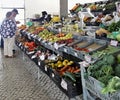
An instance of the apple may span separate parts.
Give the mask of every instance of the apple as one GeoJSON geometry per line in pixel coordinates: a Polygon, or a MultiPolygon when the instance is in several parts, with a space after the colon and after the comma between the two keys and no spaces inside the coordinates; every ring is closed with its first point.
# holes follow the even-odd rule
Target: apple
{"type": "Polygon", "coordinates": [[[116,37],[117,40],[120,41],[120,35],[119,33],[116,37]]]}

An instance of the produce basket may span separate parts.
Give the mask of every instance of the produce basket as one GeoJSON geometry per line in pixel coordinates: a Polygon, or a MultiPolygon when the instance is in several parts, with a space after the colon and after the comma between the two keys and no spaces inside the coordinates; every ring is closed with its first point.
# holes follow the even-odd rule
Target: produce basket
{"type": "Polygon", "coordinates": [[[101,92],[103,88],[102,85],[103,84],[94,78],[90,76],[87,76],[89,77],[85,79],[85,84],[86,88],[98,97],[105,100],[120,100],[120,91],[116,92],[117,93],[112,93],[102,94],[101,92]]]}
{"type": "Polygon", "coordinates": [[[63,46],[57,49],[60,51],[63,52],[70,54],[69,50],[69,46],[70,47],[82,41],[84,39],[81,37],[73,35],[75,36],[73,36],[74,42],[70,43],[66,46],[63,46]]]}
{"type": "Polygon", "coordinates": [[[80,43],[78,42],[80,44],[77,45],[76,43],[77,47],[78,48],[74,47],[76,48],[70,47],[66,47],[69,53],[70,54],[83,60],[84,60],[84,57],[86,54],[94,52],[98,50],[101,50],[107,47],[107,43],[108,45],[107,41],[103,40],[95,39],[88,38],[90,39],[86,38],[88,39],[85,38],[84,40],[86,41],[82,43],[82,40],[80,43]]]}
{"type": "Polygon", "coordinates": [[[108,43],[107,41],[98,39],[94,39],[94,42],[90,45],[86,47],[86,48],[90,50],[90,52],[88,53],[94,52],[100,50],[101,50],[107,47],[108,43]]]}
{"type": "Polygon", "coordinates": [[[70,48],[66,48],[69,50],[69,54],[73,56],[81,59],[82,60],[84,60],[85,53],[83,52],[81,52],[72,48],[71,46],[70,48]]]}
{"type": "MultiPolygon", "coordinates": [[[[49,67],[50,71],[49,69],[49,76],[61,90],[67,95],[68,95],[68,97],[72,98],[76,96],[81,94],[82,92],[82,88],[81,81],[80,72],[76,73],[78,72],[75,73],[66,71],[64,71],[64,74],[62,73],[63,71],[59,71],[61,70],[61,68],[57,68],[53,69],[52,67],[49,67]]],[[[65,58],[64,63],[66,60],[65,58]]],[[[70,68],[70,65],[69,66],[70,68]]]]}
{"type": "Polygon", "coordinates": [[[76,83],[74,83],[68,79],[62,78],[57,72],[52,69],[50,71],[50,77],[61,90],[70,98],[74,98],[74,97],[79,95],[82,94],[82,90],[81,79],[79,78],[76,83]]]}
{"type": "MultiPolygon", "coordinates": [[[[115,84],[115,82],[114,81],[116,81],[117,82],[116,79],[118,80],[119,79],[118,83],[120,80],[119,78],[116,78],[116,76],[114,76],[113,78],[109,78],[110,79],[106,78],[106,81],[108,79],[108,82],[107,85],[105,85],[105,83],[104,84],[95,78],[89,75],[90,74],[90,72],[89,73],[87,73],[87,69],[85,67],[81,65],[81,77],[82,77],[83,92],[84,91],[83,93],[85,93],[83,94],[84,95],[84,99],[87,100],[87,98],[86,97],[88,97],[87,92],[90,91],[92,94],[101,99],[101,100],[120,100],[120,90],[116,90],[114,92],[110,90],[113,89],[113,84],[115,84]],[[110,86],[111,86],[111,89],[110,89],[110,86]],[[115,80],[113,81],[113,79],[115,80]],[[110,83],[110,82],[112,82],[110,83]],[[104,87],[104,86],[106,86],[104,87]],[[111,80],[110,80],[111,79],[111,80]],[[114,83],[113,83],[114,82],[114,83]],[[109,90],[108,90],[109,89],[109,90]],[[107,91],[108,91],[108,92],[107,91]]],[[[97,69],[94,70],[98,73],[97,69]]],[[[93,65],[96,65],[97,63],[93,65]]],[[[106,66],[103,67],[106,68],[106,66]]],[[[93,99],[90,99],[90,100],[93,100],[93,99]]],[[[103,68],[101,65],[100,67],[102,67],[103,68]]],[[[109,72],[110,72],[110,69],[109,72]]],[[[103,76],[100,76],[103,77],[103,76]]],[[[114,86],[116,86],[114,85],[114,86]]],[[[110,66],[109,66],[110,67],[110,66]]],[[[90,69],[89,69],[90,70],[90,69]]],[[[100,70],[100,69],[99,69],[100,70]]],[[[106,72],[106,71],[105,72],[106,72]]],[[[93,73],[92,73],[93,74],[93,73]]],[[[110,76],[110,75],[109,75],[110,76]]],[[[102,80],[103,81],[103,80],[102,80]]]]}
{"type": "Polygon", "coordinates": [[[65,79],[67,80],[65,80],[67,84],[67,95],[71,98],[72,98],[81,94],[82,92],[81,82],[78,82],[74,83],[69,80],[65,79]]]}

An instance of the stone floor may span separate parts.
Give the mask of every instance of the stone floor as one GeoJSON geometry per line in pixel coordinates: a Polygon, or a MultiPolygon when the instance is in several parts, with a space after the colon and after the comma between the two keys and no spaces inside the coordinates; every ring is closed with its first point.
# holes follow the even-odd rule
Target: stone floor
{"type": "MultiPolygon", "coordinates": [[[[17,51],[17,57],[15,58],[5,58],[3,55],[3,51],[4,50],[0,49],[0,100],[69,100],[69,99],[54,83],[48,76],[39,70],[39,75],[38,72],[38,68],[35,63],[30,60],[19,48],[17,51]],[[38,80],[38,75],[40,76],[38,80]]],[[[79,96],[75,97],[77,98],[73,98],[73,100],[83,100],[79,98],[81,97],[79,96]]]]}

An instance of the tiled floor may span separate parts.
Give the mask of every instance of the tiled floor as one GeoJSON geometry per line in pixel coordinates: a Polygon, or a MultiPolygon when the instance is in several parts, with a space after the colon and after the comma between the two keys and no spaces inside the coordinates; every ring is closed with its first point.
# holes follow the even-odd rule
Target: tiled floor
{"type": "MultiPolygon", "coordinates": [[[[40,71],[40,76],[39,80],[37,75],[38,71],[38,67],[36,67],[35,63],[31,61],[30,60],[30,59],[21,52],[22,51],[18,49],[17,53],[17,57],[15,58],[7,58],[3,57],[3,53],[2,55],[3,50],[0,49],[0,100],[69,100],[69,98],[53,83],[47,75],[40,71]]],[[[81,100],[79,97],[77,98],[72,99],[74,100],[81,100]]]]}

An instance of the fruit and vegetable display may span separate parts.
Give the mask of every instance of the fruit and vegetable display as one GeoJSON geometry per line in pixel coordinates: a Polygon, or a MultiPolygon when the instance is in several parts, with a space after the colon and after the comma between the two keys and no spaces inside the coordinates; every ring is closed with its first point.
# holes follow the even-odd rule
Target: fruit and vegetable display
{"type": "Polygon", "coordinates": [[[48,41],[49,42],[54,42],[63,43],[61,42],[66,43],[68,44],[70,42],[71,44],[73,36],[71,33],[64,34],[66,33],[58,33],[56,34],[47,30],[46,28],[45,30],[44,30],[37,35],[44,40],[48,41]]]}
{"type": "Polygon", "coordinates": [[[116,22],[117,23],[114,22],[110,25],[108,26],[107,30],[110,32],[119,31],[120,25],[120,21],[116,22]]]}
{"type": "Polygon", "coordinates": [[[23,30],[24,30],[28,27],[26,25],[22,25],[18,27],[18,29],[23,30]]]}
{"type": "MultiPolygon", "coordinates": [[[[61,80],[65,79],[69,80],[68,85],[70,81],[71,82],[73,83],[74,88],[77,88],[77,82],[81,85],[80,81],[77,81],[82,78],[81,77],[82,68],[80,68],[81,66],[78,62],[86,60],[87,54],[91,58],[91,62],[89,62],[85,61],[90,64],[89,65],[86,69],[85,77],[92,77],[97,80],[102,84],[102,88],[101,93],[104,94],[110,93],[114,93],[120,90],[120,48],[118,47],[111,46],[109,45],[109,41],[97,39],[92,38],[88,36],[76,36],[72,34],[71,30],[79,33],[79,31],[84,32],[84,30],[80,29],[79,30],[78,24],[72,25],[68,25],[68,22],[65,30],[69,30],[69,32],[58,31],[54,31],[46,25],[42,26],[38,26],[30,25],[32,26],[21,25],[19,28],[21,34],[16,37],[16,42],[18,42],[18,46],[23,46],[25,49],[26,54],[30,57],[31,60],[35,62],[42,71],[47,73],[48,76],[59,83],[57,83],[60,87],[61,85],[61,80]]],[[[120,21],[119,21],[115,23],[110,24],[112,25],[102,27],[97,30],[96,31],[96,35],[100,36],[101,37],[104,33],[108,37],[114,37],[111,39],[117,39],[115,40],[120,41],[120,21]]],[[[83,7],[88,7],[92,10],[90,11],[100,10],[104,8],[107,10],[112,9],[116,6],[115,5],[111,3],[101,6],[100,7],[101,3],[99,4],[92,4],[86,5],[83,7]]],[[[83,20],[87,27],[87,24],[95,25],[99,26],[102,22],[101,17],[102,19],[103,15],[99,15],[97,19],[92,23],[92,17],[89,17],[85,16],[83,20]]],[[[76,13],[81,10],[82,5],[78,4],[77,4],[71,9],[71,13],[76,13]]],[[[52,23],[61,22],[61,20],[58,16],[54,16],[53,20],[52,18],[52,23]]],[[[111,20],[113,18],[109,17],[104,21],[106,22],[111,20]]],[[[63,21],[63,26],[65,26],[65,24],[63,21]]]]}
{"type": "Polygon", "coordinates": [[[33,25],[29,27],[25,30],[28,32],[32,34],[37,34],[38,36],[39,32],[40,32],[44,30],[45,28],[41,26],[35,26],[33,25]]]}
{"type": "Polygon", "coordinates": [[[90,54],[92,58],[97,59],[99,59],[104,58],[102,57],[106,54],[111,54],[118,53],[120,49],[119,47],[116,47],[108,45],[107,47],[102,50],[99,50],[90,54]]]}
{"type": "Polygon", "coordinates": [[[50,59],[51,57],[47,57],[49,58],[45,60],[45,63],[47,66],[48,67],[54,71],[54,72],[59,74],[61,78],[62,77],[66,77],[70,79],[71,81],[76,82],[76,78],[74,77],[77,77],[79,75],[80,78],[80,68],[77,64],[76,65],[74,61],[63,58],[64,57],[52,55],[52,58],[52,59],[50,59]],[[57,58],[53,59],[55,57],[57,58]]]}
{"type": "Polygon", "coordinates": [[[34,51],[37,47],[36,43],[32,41],[30,42],[24,42],[24,47],[28,49],[28,51],[34,51]]]}

